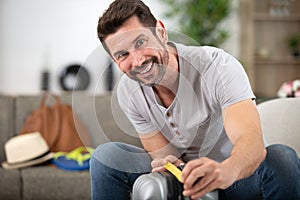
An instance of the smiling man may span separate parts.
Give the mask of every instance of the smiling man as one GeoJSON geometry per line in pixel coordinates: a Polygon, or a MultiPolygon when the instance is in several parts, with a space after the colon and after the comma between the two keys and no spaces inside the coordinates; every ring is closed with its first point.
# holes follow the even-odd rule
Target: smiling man
{"type": "Polygon", "coordinates": [[[121,143],[109,143],[99,146],[95,151],[91,160],[91,173],[92,195],[93,199],[129,199],[132,186],[134,182],[141,174],[163,170],[164,163],[171,162],[175,164],[186,163],[182,173],[182,180],[184,187],[183,194],[194,199],[201,197],[210,191],[219,189],[219,199],[296,199],[300,197],[299,176],[300,161],[295,151],[288,147],[281,145],[273,145],[265,148],[258,114],[254,100],[255,98],[244,70],[240,63],[233,57],[224,51],[215,47],[187,46],[169,41],[167,32],[162,22],[156,19],[145,4],[139,0],[115,0],[100,18],[98,24],[98,36],[104,47],[109,54],[126,76],[123,76],[119,84],[117,93],[120,106],[134,126],[138,133],[144,149],[121,143]]]}
{"type": "Polygon", "coordinates": [[[165,74],[166,69],[168,65],[169,59],[169,51],[166,46],[162,44],[160,40],[155,37],[150,29],[144,29],[142,25],[139,21],[137,17],[133,17],[126,21],[123,28],[121,28],[114,34],[107,36],[106,41],[107,39],[106,46],[111,47],[109,51],[112,57],[116,62],[121,70],[125,73],[131,78],[135,80],[146,84],[152,86],[156,85],[161,82],[165,74]]]}

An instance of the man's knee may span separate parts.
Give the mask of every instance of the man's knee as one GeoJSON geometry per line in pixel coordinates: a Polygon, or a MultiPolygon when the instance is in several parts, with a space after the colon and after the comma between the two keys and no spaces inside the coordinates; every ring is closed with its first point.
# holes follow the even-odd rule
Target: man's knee
{"type": "Polygon", "coordinates": [[[295,150],[288,146],[281,144],[274,144],[267,147],[267,156],[278,159],[279,158],[284,160],[285,159],[288,163],[290,159],[291,160],[300,159],[295,151],[295,150]]]}
{"type": "Polygon", "coordinates": [[[106,157],[111,157],[111,155],[109,155],[113,153],[112,149],[114,144],[110,143],[104,143],[106,144],[99,145],[94,151],[91,157],[90,162],[90,169],[91,173],[97,172],[101,172],[104,170],[100,168],[103,168],[104,159],[108,158],[106,157]]]}
{"type": "Polygon", "coordinates": [[[99,158],[110,157],[112,153],[113,155],[114,153],[114,149],[116,149],[119,145],[120,147],[122,143],[116,142],[108,142],[110,143],[105,143],[98,146],[94,151],[92,157],[92,159],[99,158]]]}
{"type": "Polygon", "coordinates": [[[151,159],[147,152],[143,149],[132,145],[118,142],[109,142],[111,143],[106,143],[99,146],[94,151],[90,162],[92,171],[95,168],[99,168],[99,166],[103,166],[114,169],[120,171],[129,172],[134,173],[147,170],[149,170],[148,164],[150,166],[151,159]]]}
{"type": "Polygon", "coordinates": [[[94,151],[91,158],[90,162],[91,170],[92,170],[95,168],[100,168],[98,167],[103,165],[103,164],[109,167],[113,167],[114,163],[116,163],[122,158],[118,152],[118,150],[122,149],[122,145],[123,146],[127,145],[119,142],[108,142],[110,143],[105,143],[98,146],[94,151]]]}
{"type": "Polygon", "coordinates": [[[266,160],[268,163],[272,163],[271,166],[281,171],[283,171],[292,172],[289,170],[299,170],[299,165],[300,163],[299,158],[295,150],[285,145],[279,144],[274,144],[276,145],[271,145],[267,147],[267,155],[266,160]]]}

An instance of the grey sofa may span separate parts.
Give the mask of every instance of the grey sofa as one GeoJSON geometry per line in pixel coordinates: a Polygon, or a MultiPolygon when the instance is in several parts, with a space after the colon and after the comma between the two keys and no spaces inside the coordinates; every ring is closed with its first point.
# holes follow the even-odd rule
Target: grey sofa
{"type": "MultiPolygon", "coordinates": [[[[23,199],[30,200],[57,199],[61,200],[66,199],[79,200],[90,199],[90,179],[88,171],[80,172],[74,172],[64,171],[53,166],[44,165],[15,170],[5,170],[0,167],[0,199],[10,200],[11,199],[16,200],[23,199]]],[[[119,141],[141,146],[136,134],[132,126],[121,111],[117,103],[114,95],[109,94],[98,96],[89,95],[83,92],[75,93],[64,93],[60,95],[63,101],[72,105],[74,111],[88,128],[92,143],[89,145],[94,148],[103,143],[111,141],[119,141]]],[[[299,156],[300,150],[300,146],[298,141],[300,140],[300,128],[299,124],[300,110],[300,98],[292,99],[278,99],[265,102],[258,105],[258,109],[261,117],[263,131],[266,139],[269,144],[276,143],[282,143],[287,144],[295,148],[299,156]]],[[[40,105],[41,95],[29,96],[0,96],[0,162],[5,161],[4,143],[10,138],[18,133],[22,126],[26,116],[40,105]]],[[[50,100],[49,104],[53,103],[50,100]]]]}
{"type": "MultiPolygon", "coordinates": [[[[69,199],[77,200],[91,199],[90,188],[90,182],[89,171],[73,172],[62,170],[52,165],[44,165],[30,167],[21,169],[7,170],[0,168],[0,199],[10,200],[9,199],[17,200],[21,199],[32,200],[36,199],[39,200],[47,199],[51,200],[60,199],[58,200],[69,199]]],[[[75,112],[86,126],[90,134],[91,141],[88,145],[94,148],[103,143],[111,141],[119,141],[133,144],[141,147],[141,145],[132,126],[121,111],[116,102],[115,96],[110,94],[95,96],[82,92],[59,94],[63,102],[71,104],[75,112]]],[[[0,95],[0,146],[0,162],[6,161],[4,149],[4,145],[7,140],[15,135],[20,131],[25,119],[34,109],[38,108],[41,100],[41,95],[27,96],[8,96],[0,95]]],[[[51,100],[46,103],[53,104],[51,100]]]]}

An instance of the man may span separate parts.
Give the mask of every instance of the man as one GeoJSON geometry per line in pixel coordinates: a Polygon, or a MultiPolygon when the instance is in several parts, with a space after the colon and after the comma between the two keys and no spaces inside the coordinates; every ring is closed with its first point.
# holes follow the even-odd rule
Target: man
{"type": "Polygon", "coordinates": [[[299,158],[293,150],[283,145],[275,145],[265,148],[258,114],[254,101],[255,97],[251,90],[248,79],[242,67],[237,60],[222,50],[211,47],[195,47],[169,42],[166,30],[162,22],[155,19],[146,5],[141,0],[115,0],[99,19],[98,26],[98,36],[106,50],[119,67],[128,76],[123,76],[119,84],[118,93],[119,104],[136,129],[145,150],[122,143],[110,143],[99,146],[95,151],[91,160],[91,172],[92,194],[93,199],[129,199],[132,186],[137,177],[143,173],[164,170],[163,165],[170,161],[178,166],[182,162],[186,163],[182,173],[182,180],[184,187],[183,194],[194,199],[198,198],[213,190],[219,189],[219,199],[296,199],[300,197],[299,172],[299,158]],[[200,178],[199,182],[195,181],[200,178]]]}

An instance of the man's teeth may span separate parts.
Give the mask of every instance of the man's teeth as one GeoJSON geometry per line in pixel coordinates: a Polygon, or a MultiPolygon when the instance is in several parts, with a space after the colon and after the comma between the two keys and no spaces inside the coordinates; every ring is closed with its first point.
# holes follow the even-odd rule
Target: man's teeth
{"type": "Polygon", "coordinates": [[[144,74],[150,71],[152,67],[152,63],[148,65],[144,70],[140,72],[140,74],[144,74]]]}

